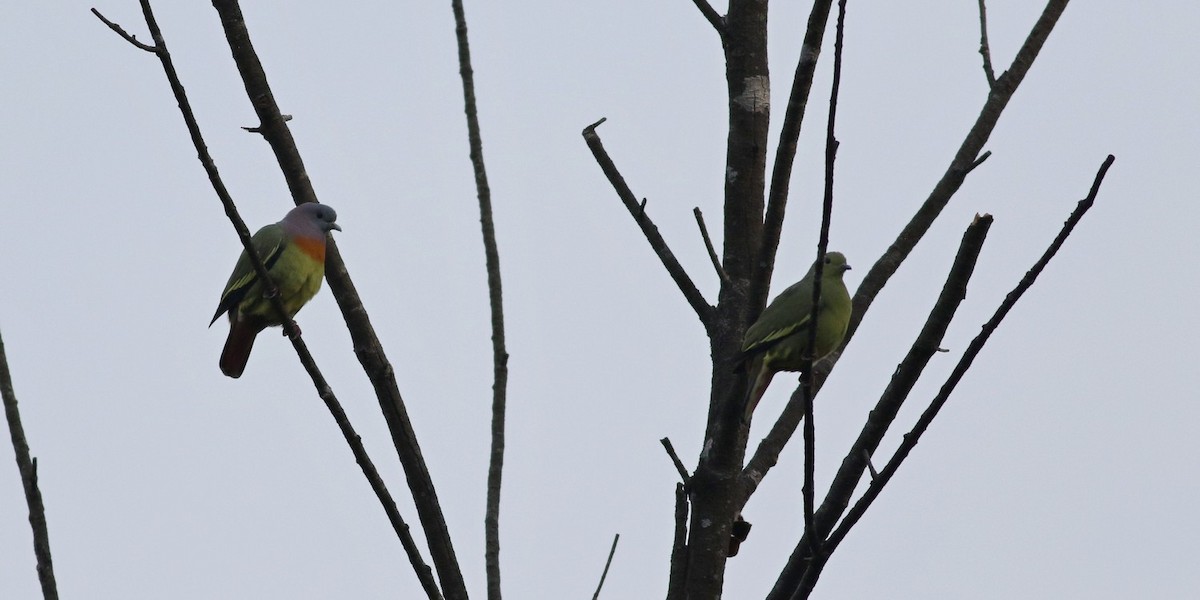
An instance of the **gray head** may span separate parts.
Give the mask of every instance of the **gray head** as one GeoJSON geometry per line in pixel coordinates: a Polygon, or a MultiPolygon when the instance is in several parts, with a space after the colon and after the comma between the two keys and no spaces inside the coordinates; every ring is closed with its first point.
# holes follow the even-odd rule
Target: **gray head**
{"type": "Polygon", "coordinates": [[[279,224],[289,233],[293,235],[310,236],[314,237],[318,236],[323,237],[325,233],[331,230],[342,230],[336,222],[336,211],[329,206],[317,203],[305,203],[290,210],[279,224]]]}

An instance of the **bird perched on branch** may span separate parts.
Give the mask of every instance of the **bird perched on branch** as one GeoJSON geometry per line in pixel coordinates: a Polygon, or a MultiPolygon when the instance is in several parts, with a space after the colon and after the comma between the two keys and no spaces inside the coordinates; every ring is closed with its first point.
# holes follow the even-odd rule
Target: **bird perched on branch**
{"type": "MultiPolygon", "coordinates": [[[[305,203],[289,211],[280,222],[262,227],[252,238],[252,243],[275,285],[289,320],[317,293],[323,280],[327,231],[341,229],[335,222],[337,213],[328,206],[315,203],[305,203]]],[[[281,325],[282,321],[267,295],[268,290],[258,276],[247,253],[243,250],[224,290],[210,326],[224,313],[229,314],[230,330],[219,363],[222,373],[237,379],[243,372],[257,334],[267,327],[281,325]]]]}
{"type": "Polygon", "coordinates": [[[851,268],[842,253],[830,252],[825,255],[821,281],[821,294],[818,311],[815,348],[809,349],[813,286],[817,264],[813,265],[803,279],[786,289],[773,300],[745,333],[742,349],[742,360],[747,366],[751,382],[745,404],[744,421],[748,422],[754,409],[777,371],[802,371],[806,357],[816,362],[838,348],[845,336],[852,310],[852,303],[843,279],[844,273],[851,268]]]}

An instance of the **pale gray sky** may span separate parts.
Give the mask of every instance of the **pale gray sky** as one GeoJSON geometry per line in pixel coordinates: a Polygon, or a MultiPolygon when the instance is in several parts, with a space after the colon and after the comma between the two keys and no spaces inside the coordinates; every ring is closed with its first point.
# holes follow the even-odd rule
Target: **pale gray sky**
{"type": "MultiPolygon", "coordinates": [[[[995,154],[968,181],[868,314],[817,404],[817,478],[822,491],[931,306],[965,227],[977,211],[996,215],[967,299],[897,427],[910,425],[985,319],[1051,240],[1109,152],[1117,157],[1095,207],[1036,286],[1017,306],[897,477],[835,555],[817,590],[823,598],[1180,598],[1200,588],[1194,380],[1199,212],[1192,173],[1200,161],[1195,2],[1073,2],[986,147],[995,154]]],[[[87,12],[92,3],[11,3],[0,38],[0,189],[7,221],[0,239],[0,322],[27,433],[39,465],[59,586],[64,598],[387,598],[420,596],[419,587],[379,506],[288,344],[273,331],[261,337],[242,380],[226,379],[216,366],[226,327],[205,328],[240,247],[195,157],[157,59],[121,41],[87,12]]],[[[577,598],[591,595],[613,533],[622,533],[604,598],[654,598],[665,592],[675,473],[657,440],[669,435],[690,467],[699,451],[708,394],[708,350],[701,328],[595,165],[579,131],[602,116],[605,145],[690,273],[711,300],[718,287],[690,214],[699,205],[718,236],[725,130],[724,66],[715,33],[688,0],[584,2],[467,3],[484,138],[504,271],[511,375],[502,529],[504,588],[510,598],[577,598]]],[[[485,281],[449,3],[259,1],[244,6],[253,38],[322,200],[340,212],[339,245],[395,368],[474,595],[483,597],[482,528],[491,378],[485,281]]],[[[848,254],[852,289],[939,178],[985,99],[975,1],[849,2],[832,247],[848,254]]],[[[158,2],[158,18],[221,172],[252,229],[279,219],[292,204],[267,145],[238,128],[256,124],[212,7],[203,2],[158,2]]],[[[801,446],[794,444],[745,510],[755,530],[727,571],[727,598],[759,598],[770,586],[800,533],[801,446]]],[[[299,314],[304,336],[397,497],[407,492],[376,403],[327,289],[299,314]]],[[[802,275],[814,252],[823,122],[830,64],[820,69],[799,157],[775,291],[802,275]]],[[[8,443],[0,449],[0,598],[38,597],[30,531],[8,443]]],[[[775,2],[770,22],[776,108],[784,104],[809,2],[775,2]]],[[[993,2],[989,12],[996,68],[1006,67],[1044,3],[993,2]]],[[[148,42],[135,1],[94,5],[148,42]]],[[[757,412],[776,414],[792,386],[781,376],[757,412]]]]}

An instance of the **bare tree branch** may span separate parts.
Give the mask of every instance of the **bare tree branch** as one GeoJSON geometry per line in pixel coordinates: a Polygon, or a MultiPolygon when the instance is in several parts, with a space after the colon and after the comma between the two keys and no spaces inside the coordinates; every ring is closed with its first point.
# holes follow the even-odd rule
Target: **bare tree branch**
{"type": "MultiPolygon", "coordinates": [[[[846,346],[852,338],[875,297],[899,267],[962,184],[966,176],[991,154],[979,152],[995,127],[1003,110],[1026,74],[1069,0],[1051,0],[1018,53],[1013,64],[989,94],[980,114],[942,178],[925,201],[889,248],[869,270],[853,297],[853,309],[850,324],[841,348],[815,366],[814,373],[818,392],[846,346]]],[[[748,498],[768,471],[777,462],[779,453],[794,433],[805,412],[801,394],[794,393],[770,432],[761,442],[743,472],[743,502],[748,498]]]]}
{"type": "Polygon", "coordinates": [[[92,7],[91,12],[107,26],[131,44],[138,48],[151,53],[157,53],[158,49],[156,46],[144,44],[136,39],[136,36],[128,33],[119,25],[109,20],[96,9],[92,7]]]}
{"type": "Polygon", "coordinates": [[[505,441],[505,421],[508,354],[506,350],[500,265],[492,211],[490,190],[483,158],[482,143],[476,103],[467,27],[462,0],[451,0],[455,20],[460,70],[462,80],[471,160],[475,176],[485,254],[491,318],[494,375],[490,455],[487,485],[485,521],[485,567],[489,600],[502,600],[501,588],[499,516],[505,441]]]}
{"type": "Polygon", "coordinates": [[[731,281],[721,264],[710,237],[701,211],[698,207],[694,207],[694,213],[702,238],[711,261],[722,285],[728,285],[731,281]]]}
{"type": "MultiPolygon", "coordinates": [[[[846,0],[839,0],[839,9],[835,39],[833,71],[826,134],[825,181],[817,257],[814,267],[810,322],[812,326],[808,328],[808,348],[816,349],[819,315],[822,304],[820,298],[825,257],[827,250],[833,200],[834,170],[839,143],[835,135],[836,115],[841,73],[846,0]]],[[[813,361],[811,356],[804,358],[801,374],[801,384],[805,415],[803,435],[804,456],[805,460],[802,492],[804,525],[810,544],[810,549],[814,555],[820,554],[820,540],[812,535],[814,506],[815,430],[813,410],[813,400],[816,390],[812,369],[813,361]]]]}
{"type": "Polygon", "coordinates": [[[598,600],[601,590],[606,578],[614,556],[619,539],[619,533],[614,535],[613,541],[601,576],[597,587],[591,600],[598,600]]]}
{"type": "Polygon", "coordinates": [[[1109,155],[1099,169],[1087,196],[1080,201],[1054,240],[1040,258],[1004,300],[968,347],[937,394],[909,433],[904,436],[901,443],[882,471],[877,474],[864,494],[847,513],[837,528],[829,537],[828,546],[830,551],[837,546],[870,506],[918,442],[921,436],[936,416],[999,324],[1025,292],[1030,288],[1073,230],[1093,204],[1106,173],[1115,160],[1115,156],[1109,155]]]}
{"type": "MultiPolygon", "coordinates": [[[[467,599],[467,591],[431,476],[425,463],[391,367],[335,243],[330,243],[326,260],[326,278],[347,324],[356,354],[374,388],[408,482],[444,594],[451,600],[467,599]]],[[[261,125],[261,133],[274,152],[295,203],[318,201],[295,142],[276,102],[259,59],[253,47],[238,2],[234,0],[214,0],[213,4],[218,13],[236,64],[261,125]]]]}
{"type": "Polygon", "coordinates": [[[594,157],[621,200],[631,214],[660,260],[707,330],[711,327],[714,309],[704,298],[673,254],[651,219],[645,213],[644,204],[640,204],[604,148],[601,139],[594,129],[607,119],[603,118],[583,129],[582,134],[594,157]]]}
{"type": "Polygon", "coordinates": [[[692,0],[703,15],[710,23],[719,34],[724,35],[725,29],[723,17],[713,9],[711,5],[705,0],[692,0]]]}
{"type": "Polygon", "coordinates": [[[717,600],[721,598],[740,485],[739,477],[745,452],[747,431],[742,422],[746,385],[746,369],[737,369],[744,332],[753,315],[748,301],[752,276],[757,267],[757,252],[761,244],[766,183],[765,176],[770,114],[770,74],[768,66],[767,2],[738,0],[729,3],[722,40],[727,97],[728,133],[726,137],[722,245],[722,264],[731,282],[720,287],[713,325],[708,331],[712,361],[711,391],[702,448],[689,485],[690,508],[685,596],[690,600],[717,600]]]}
{"type": "Polygon", "coordinates": [[[814,0],[794,77],[787,107],[785,111],[771,177],[760,247],[757,251],[757,269],[751,281],[750,304],[755,315],[761,312],[766,304],[777,251],[785,215],[791,177],[801,128],[833,0],[814,0]]]}
{"type": "Polygon", "coordinates": [[[983,68],[989,85],[989,89],[994,88],[996,84],[996,77],[992,65],[988,34],[985,0],[978,0],[981,32],[981,43],[979,51],[982,57],[983,63],[983,68]]]}
{"type": "Polygon", "coordinates": [[[55,600],[59,598],[53,568],[45,510],[40,490],[38,486],[37,459],[32,458],[21,420],[2,337],[0,337],[0,399],[2,399],[19,472],[29,511],[29,521],[32,529],[34,550],[37,563],[36,568],[44,600],[55,600]]]}
{"type": "Polygon", "coordinates": [[[991,89],[979,116],[964,140],[948,168],[929,196],[889,248],[868,271],[854,296],[854,310],[843,347],[853,336],[876,296],[923,236],[952,197],[962,185],[966,176],[974,167],[980,152],[992,133],[1004,109],[1021,83],[1070,0],[1050,0],[1008,69],[991,89]]]}
{"type": "Polygon", "coordinates": [[[395,503],[335,395],[319,370],[292,320],[287,317],[275,285],[251,241],[251,236],[218,172],[201,134],[199,127],[148,0],[140,0],[147,26],[155,42],[154,53],[159,58],[178,104],[201,162],[259,278],[264,282],[267,294],[312,381],[343,434],[364,474],[384,509],[407,554],[411,564],[429,598],[435,600],[442,598],[429,568],[424,562],[407,526],[400,515],[395,503]]]}

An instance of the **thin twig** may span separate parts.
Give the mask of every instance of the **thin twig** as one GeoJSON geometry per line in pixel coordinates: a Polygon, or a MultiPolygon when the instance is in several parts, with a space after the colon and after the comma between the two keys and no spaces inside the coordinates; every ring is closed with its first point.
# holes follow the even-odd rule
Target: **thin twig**
{"type": "Polygon", "coordinates": [[[715,310],[704,298],[665,242],[657,228],[645,212],[644,205],[639,205],[637,198],[630,189],[604,148],[601,139],[594,129],[607,119],[603,118],[583,129],[582,134],[597,162],[622,201],[641,229],[644,235],[670,275],[707,330],[711,328],[715,310]]]}
{"type": "Polygon", "coordinates": [[[613,541],[601,576],[597,587],[593,595],[592,600],[598,600],[601,590],[606,578],[614,556],[619,539],[619,533],[614,535],[613,541]]]}
{"type": "Polygon", "coordinates": [[[158,47],[152,45],[148,45],[137,40],[135,36],[126,32],[121,26],[109,20],[95,8],[90,8],[91,12],[112,30],[134,46],[142,50],[152,53],[158,53],[158,47]]]}
{"type": "Polygon", "coordinates": [[[674,449],[672,444],[668,437],[663,437],[660,441],[672,461],[680,476],[683,484],[686,485],[690,482],[690,475],[674,449]]]}
{"type": "Polygon", "coordinates": [[[694,215],[704,243],[710,259],[719,278],[723,285],[728,285],[731,281],[721,264],[710,237],[704,219],[703,214],[698,207],[694,207],[694,215]]]}
{"type": "Polygon", "coordinates": [[[501,600],[501,583],[499,523],[501,489],[505,442],[505,422],[508,354],[506,348],[499,252],[495,232],[490,191],[483,156],[481,134],[476,104],[466,19],[462,0],[451,0],[455,20],[460,74],[462,81],[471,160],[475,177],[485,255],[491,321],[493,354],[493,394],[490,455],[486,489],[485,532],[485,565],[488,600],[501,600]]]}
{"type": "MultiPolygon", "coordinates": [[[[397,383],[394,370],[381,344],[335,243],[330,242],[327,249],[326,278],[346,322],[356,356],[372,384],[399,458],[405,471],[406,478],[443,592],[449,600],[466,600],[466,587],[440,503],[397,383]]],[[[275,99],[264,70],[252,43],[237,0],[214,0],[213,5],[217,11],[235,62],[262,129],[261,133],[275,154],[294,201],[298,204],[319,201],[294,139],[275,99]]]]}
{"type": "Polygon", "coordinates": [[[146,22],[155,43],[155,54],[159,57],[188,129],[199,158],[258,276],[268,290],[267,297],[276,311],[301,361],[351,449],[356,460],[384,509],[407,554],[411,564],[430,600],[440,600],[441,596],[430,570],[424,562],[407,526],[400,515],[394,500],[365,450],[360,437],[353,428],[335,395],[315,363],[292,320],[287,317],[276,287],[252,243],[250,234],[222,180],[200,132],[199,127],[148,0],[140,0],[146,22]]]}
{"type": "Polygon", "coordinates": [[[16,460],[29,511],[29,521],[32,529],[37,572],[44,600],[58,600],[58,595],[51,554],[45,510],[40,490],[38,486],[37,459],[32,458],[21,420],[2,337],[0,337],[0,398],[2,398],[16,460]]]}
{"type": "Polygon", "coordinates": [[[710,23],[719,34],[723,36],[725,32],[724,18],[714,10],[710,4],[705,0],[692,0],[703,15],[710,23]]]}
{"type": "Polygon", "coordinates": [[[757,314],[765,307],[783,224],[798,141],[827,24],[834,0],[814,0],[796,68],[787,106],[784,115],[771,176],[764,219],[763,232],[756,263],[758,267],[751,281],[750,298],[753,314],[757,314]]]}
{"type": "Polygon", "coordinates": [[[982,56],[983,63],[983,67],[990,89],[996,87],[996,77],[993,68],[988,37],[988,33],[985,0],[978,0],[981,32],[981,43],[979,51],[982,56]]]}
{"type": "Polygon", "coordinates": [[[986,343],[1008,313],[1031,286],[1060,248],[1094,202],[1107,171],[1116,158],[1110,154],[1098,170],[1087,197],[1080,201],[1054,240],[1039,259],[1005,298],[990,319],[972,341],[937,394],[909,433],[904,438],[892,457],[828,539],[829,549],[836,547],[867,510],[918,442],[986,343]]]}

